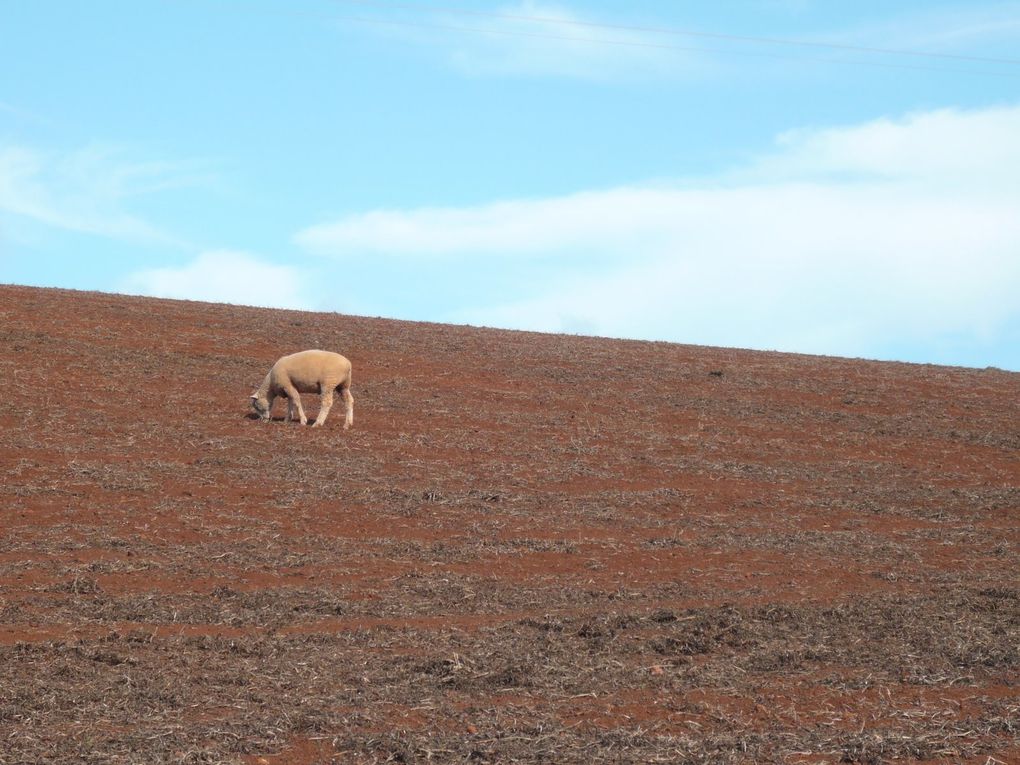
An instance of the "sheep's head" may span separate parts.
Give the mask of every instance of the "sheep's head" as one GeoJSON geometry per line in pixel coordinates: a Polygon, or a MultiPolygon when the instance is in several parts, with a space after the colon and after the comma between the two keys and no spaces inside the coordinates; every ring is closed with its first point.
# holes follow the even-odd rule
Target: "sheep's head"
{"type": "Polygon", "coordinates": [[[268,399],[260,397],[258,393],[254,393],[250,397],[251,406],[256,414],[263,420],[268,420],[270,416],[270,405],[268,399]]]}

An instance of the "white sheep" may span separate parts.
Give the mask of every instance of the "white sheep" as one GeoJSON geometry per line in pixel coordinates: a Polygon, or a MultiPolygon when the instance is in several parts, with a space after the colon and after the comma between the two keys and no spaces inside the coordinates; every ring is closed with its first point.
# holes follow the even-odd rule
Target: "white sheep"
{"type": "Polygon", "coordinates": [[[274,399],[279,396],[285,396],[288,400],[288,420],[293,420],[293,412],[296,407],[302,426],[308,423],[301,402],[300,393],[321,393],[320,409],[312,427],[322,426],[332,405],[334,390],[340,390],[346,405],[345,430],[353,425],[353,407],[354,399],[350,391],[352,367],[351,361],[339,354],[320,350],[307,350],[282,357],[274,364],[258,390],[250,396],[251,404],[257,415],[264,420],[269,420],[274,399]]]}

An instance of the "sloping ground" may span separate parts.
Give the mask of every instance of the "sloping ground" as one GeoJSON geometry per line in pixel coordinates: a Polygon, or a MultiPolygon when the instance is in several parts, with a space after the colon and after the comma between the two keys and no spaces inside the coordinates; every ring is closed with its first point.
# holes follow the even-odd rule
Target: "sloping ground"
{"type": "Polygon", "coordinates": [[[1020,762],[1020,374],[509,332],[0,286],[0,477],[0,763],[618,762],[745,763],[1020,762]],[[279,355],[310,346],[340,351],[354,361],[355,429],[342,431],[342,410],[317,430],[279,421],[266,424],[248,418],[247,396],[279,355]]]}

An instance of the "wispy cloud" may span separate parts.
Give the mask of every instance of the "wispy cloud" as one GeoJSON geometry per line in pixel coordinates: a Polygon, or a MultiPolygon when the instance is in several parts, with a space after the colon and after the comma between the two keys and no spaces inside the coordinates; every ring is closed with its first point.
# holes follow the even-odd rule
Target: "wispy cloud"
{"type": "MultiPolygon", "coordinates": [[[[390,37],[429,50],[466,76],[556,77],[597,81],[646,81],[650,78],[689,79],[712,73],[748,77],[747,61],[768,69],[780,61],[843,63],[898,68],[954,67],[965,73],[984,57],[981,67],[1000,66],[999,74],[1011,74],[1010,64],[995,59],[1017,59],[1011,52],[1020,38],[1020,2],[967,4],[900,13],[877,22],[817,31],[797,37],[750,36],[679,26],[640,26],[582,14],[565,5],[535,0],[526,0],[488,10],[450,9],[427,5],[413,12],[407,4],[373,6],[372,0],[350,0],[373,9],[348,20],[374,23],[390,37]],[[952,62],[939,61],[938,56],[958,59],[952,62]]],[[[803,12],[811,2],[761,2],[767,14],[803,12]]]]}
{"type": "Polygon", "coordinates": [[[485,295],[474,305],[447,312],[446,320],[550,331],[566,331],[851,355],[888,356],[894,346],[936,347],[952,336],[987,345],[1020,320],[1020,185],[1020,107],[973,111],[939,111],[833,129],[796,131],[780,136],[773,152],[737,172],[664,186],[620,188],[548,199],[514,201],[468,208],[370,212],[311,227],[298,234],[298,242],[311,251],[344,259],[366,255],[431,261],[440,269],[482,269],[495,258],[515,258],[558,266],[526,292],[510,296],[485,295]]]}
{"type": "Polygon", "coordinates": [[[616,81],[639,76],[682,76],[704,65],[702,55],[687,49],[670,36],[648,31],[598,26],[596,19],[582,15],[562,5],[524,0],[515,4],[501,6],[490,12],[465,12],[457,14],[440,10],[424,18],[420,14],[372,16],[382,29],[404,42],[427,48],[443,58],[451,67],[468,76],[554,77],[594,81],[616,81]]]}
{"type": "Polygon", "coordinates": [[[64,230],[122,240],[150,243],[180,244],[175,237],[131,210],[131,205],[142,197],[159,192],[193,185],[197,182],[193,170],[166,162],[140,161],[127,158],[124,152],[107,147],[94,146],[67,152],[43,151],[20,145],[0,146],[0,212],[64,230]]]}
{"type": "Polygon", "coordinates": [[[306,287],[304,275],[296,268],[267,262],[245,252],[219,250],[202,253],[192,261],[180,266],[142,270],[126,276],[118,286],[118,290],[129,294],[283,308],[308,309],[312,306],[305,293],[306,287]]]}
{"type": "Polygon", "coordinates": [[[844,42],[945,53],[975,53],[987,56],[1005,55],[1010,58],[1018,58],[1012,52],[1020,38],[1020,3],[1010,0],[1006,2],[965,3],[937,6],[918,11],[905,11],[892,14],[884,21],[838,32],[835,36],[844,42]]]}
{"type": "Polygon", "coordinates": [[[16,120],[37,125],[46,125],[49,121],[37,114],[27,109],[0,100],[0,113],[8,116],[16,120]]]}

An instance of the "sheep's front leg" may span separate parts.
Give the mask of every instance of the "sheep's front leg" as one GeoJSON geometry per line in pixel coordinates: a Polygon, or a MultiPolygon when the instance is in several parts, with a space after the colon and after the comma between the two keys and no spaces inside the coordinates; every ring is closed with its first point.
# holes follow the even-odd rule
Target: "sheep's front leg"
{"type": "Polygon", "coordinates": [[[297,390],[293,385],[288,385],[284,389],[288,397],[288,411],[290,416],[290,407],[296,407],[302,425],[307,425],[307,419],[301,402],[300,395],[297,390]]]}
{"type": "Polygon", "coordinates": [[[320,409],[316,419],[312,427],[321,427],[324,423],[331,407],[333,402],[333,390],[328,390],[323,392],[321,396],[320,409]]]}
{"type": "Polygon", "coordinates": [[[295,411],[294,403],[292,399],[288,398],[287,413],[287,421],[294,421],[295,417],[294,415],[295,411]]]}

